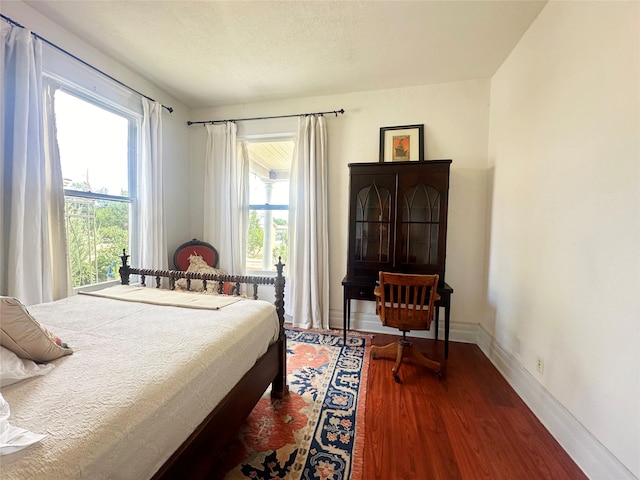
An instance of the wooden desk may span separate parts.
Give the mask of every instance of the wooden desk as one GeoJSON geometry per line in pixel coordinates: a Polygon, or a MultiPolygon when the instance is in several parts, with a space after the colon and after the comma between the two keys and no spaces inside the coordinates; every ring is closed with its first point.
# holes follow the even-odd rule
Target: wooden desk
{"type": "MultiPolygon", "coordinates": [[[[374,289],[376,282],[367,277],[354,277],[350,278],[346,276],[342,280],[343,290],[343,341],[346,346],[346,340],[347,332],[350,328],[350,311],[351,299],[375,301],[374,289]]],[[[445,282],[443,287],[436,289],[441,298],[436,304],[436,306],[445,308],[445,359],[448,358],[448,351],[450,320],[450,314],[451,296],[454,291],[452,287],[445,282]]],[[[438,340],[439,326],[439,307],[435,312],[435,339],[438,340]]]]}

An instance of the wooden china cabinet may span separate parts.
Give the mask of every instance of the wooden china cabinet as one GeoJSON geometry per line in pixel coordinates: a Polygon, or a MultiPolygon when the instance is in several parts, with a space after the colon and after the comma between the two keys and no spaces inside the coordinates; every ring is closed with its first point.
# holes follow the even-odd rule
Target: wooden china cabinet
{"type": "MultiPolygon", "coordinates": [[[[440,306],[445,307],[445,359],[448,355],[450,297],[454,290],[445,282],[445,270],[449,178],[451,159],[423,161],[359,163],[350,163],[349,232],[347,273],[342,282],[344,291],[344,340],[346,345],[346,333],[350,325],[350,299],[374,300],[374,289],[380,271],[433,274],[439,274],[440,306]]],[[[438,328],[438,309],[436,313],[435,332],[437,340],[438,328]]]]}

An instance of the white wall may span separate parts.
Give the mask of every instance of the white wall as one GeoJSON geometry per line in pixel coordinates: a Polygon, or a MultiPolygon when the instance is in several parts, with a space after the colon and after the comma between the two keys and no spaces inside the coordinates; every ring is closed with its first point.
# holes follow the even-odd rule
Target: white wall
{"type": "Polygon", "coordinates": [[[135,73],[92,47],[60,27],[41,14],[20,1],[4,1],[2,5],[2,13],[18,23],[136,90],[174,109],[172,114],[163,108],[163,145],[165,198],[157,201],[164,201],[169,226],[167,234],[169,257],[171,262],[172,253],[178,245],[191,238],[188,212],[190,207],[189,186],[189,131],[186,124],[188,113],[187,108],[175,99],[135,73]]]}
{"type": "MultiPolygon", "coordinates": [[[[242,105],[213,109],[193,109],[191,121],[279,115],[345,109],[346,113],[340,117],[327,116],[329,147],[329,205],[330,318],[332,326],[342,328],[342,279],[346,272],[347,250],[349,163],[378,161],[379,143],[379,128],[389,126],[415,124],[425,124],[426,154],[427,159],[452,158],[447,257],[447,280],[454,288],[452,322],[478,324],[479,316],[485,309],[484,301],[485,281],[484,277],[486,172],[488,132],[489,84],[487,80],[309,98],[260,104],[242,105]]],[[[296,118],[286,120],[239,122],[239,135],[263,133],[296,132],[296,118]]],[[[193,192],[200,191],[206,136],[203,127],[193,125],[192,130],[192,178],[200,184],[193,192]]],[[[372,302],[353,302],[352,324],[357,329],[382,329],[378,317],[373,315],[372,302]]],[[[196,206],[201,199],[194,199],[192,225],[202,223],[202,210],[196,206]]]]}
{"type": "MultiPolygon", "coordinates": [[[[493,313],[482,320],[482,327],[519,361],[581,424],[635,476],[640,475],[640,352],[639,348],[640,292],[640,149],[639,2],[549,2],[491,82],[490,160],[493,189],[490,196],[488,294],[493,313]],[[544,358],[544,374],[536,371],[537,356],[544,358]]],[[[611,471],[598,471],[599,465],[588,465],[590,458],[576,460],[596,478],[613,478],[611,471]]],[[[536,412],[546,424],[550,423],[548,412],[536,412]]],[[[571,451],[576,445],[564,445],[571,451]]]]}
{"type": "MultiPolygon", "coordinates": [[[[453,330],[472,331],[477,324],[520,365],[612,454],[636,477],[640,474],[639,406],[640,224],[638,24],[638,2],[554,2],[549,3],[491,82],[484,80],[188,111],[186,107],[135,73],[87,45],[21,2],[2,2],[3,13],[125,83],[175,109],[164,115],[165,205],[168,215],[168,246],[171,251],[182,242],[202,235],[202,201],[205,137],[202,126],[186,127],[186,121],[288,114],[345,108],[346,115],[329,119],[330,235],[330,301],[332,326],[342,326],[342,278],[346,269],[348,163],[378,160],[379,127],[424,123],[427,159],[452,158],[447,267],[447,281],[455,288],[452,310],[453,330]],[[544,374],[538,374],[534,365],[538,356],[545,358],[544,374]]],[[[296,119],[239,123],[239,134],[295,132],[296,119]]],[[[368,301],[356,305],[355,327],[371,330],[379,324],[368,301]]],[[[548,425],[548,412],[535,412],[548,425]]],[[[599,468],[580,463],[588,472],[599,468]]]]}

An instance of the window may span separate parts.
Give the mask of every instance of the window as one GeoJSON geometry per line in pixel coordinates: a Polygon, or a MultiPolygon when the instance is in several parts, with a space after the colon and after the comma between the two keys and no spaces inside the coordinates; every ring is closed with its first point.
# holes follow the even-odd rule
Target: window
{"type": "Polygon", "coordinates": [[[135,157],[137,137],[137,122],[135,117],[87,95],[59,89],[55,93],[54,103],[57,134],[65,192],[65,217],[72,283],[74,288],[115,280],[118,276],[118,259],[123,248],[130,250],[134,195],[135,175],[135,157]]]}
{"type": "Polygon", "coordinates": [[[246,266],[247,271],[251,273],[274,271],[279,256],[286,264],[288,251],[289,178],[294,145],[293,139],[282,139],[284,140],[252,141],[247,143],[249,158],[250,180],[249,209],[246,266]]]}

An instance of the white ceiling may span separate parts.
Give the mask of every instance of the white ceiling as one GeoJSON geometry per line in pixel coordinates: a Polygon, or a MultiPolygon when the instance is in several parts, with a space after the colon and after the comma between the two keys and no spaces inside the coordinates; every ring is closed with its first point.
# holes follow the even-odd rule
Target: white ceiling
{"type": "Polygon", "coordinates": [[[545,4],[546,0],[474,1],[162,1],[27,1],[27,4],[107,55],[121,62],[190,107],[206,107],[449,82],[491,77],[511,51],[545,4]]]}

